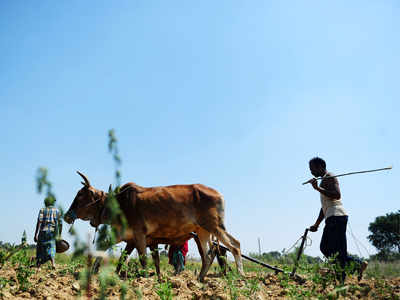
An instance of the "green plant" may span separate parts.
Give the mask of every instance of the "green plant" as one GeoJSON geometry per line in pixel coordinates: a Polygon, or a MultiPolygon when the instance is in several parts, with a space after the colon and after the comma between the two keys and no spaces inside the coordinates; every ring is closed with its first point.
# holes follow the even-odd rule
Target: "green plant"
{"type": "Polygon", "coordinates": [[[30,259],[27,248],[26,243],[14,248],[12,253],[13,255],[10,260],[11,265],[15,268],[19,289],[21,291],[25,291],[29,288],[30,284],[29,279],[34,272],[30,267],[30,259]]]}
{"type": "Polygon", "coordinates": [[[173,298],[172,286],[170,282],[169,281],[165,281],[167,282],[159,283],[156,288],[156,292],[159,296],[161,300],[172,300],[173,298]]]}
{"type": "Polygon", "coordinates": [[[0,277],[0,297],[3,297],[3,291],[9,282],[9,279],[4,277],[0,277]]]}
{"type": "Polygon", "coordinates": [[[136,296],[138,299],[138,300],[142,300],[143,296],[143,294],[140,288],[138,288],[134,290],[134,292],[136,296]]]}
{"type": "Polygon", "coordinates": [[[84,265],[84,264],[78,260],[70,260],[68,263],[64,264],[64,268],[60,269],[58,272],[59,275],[75,275],[78,271],[80,269],[85,266],[84,265]]]}
{"type": "Polygon", "coordinates": [[[252,298],[257,291],[259,291],[260,287],[259,286],[259,279],[257,278],[251,278],[245,282],[246,287],[245,288],[243,291],[243,293],[246,297],[251,298],[252,298]]]}
{"type": "Polygon", "coordinates": [[[109,216],[108,225],[104,225],[100,226],[99,232],[99,236],[97,240],[97,245],[98,249],[106,250],[116,244],[119,237],[123,236],[128,225],[127,221],[124,214],[120,208],[119,203],[116,197],[120,190],[121,178],[121,171],[118,169],[121,165],[121,159],[119,155],[117,140],[114,129],[110,129],[108,133],[108,149],[112,156],[114,161],[115,169],[115,178],[116,186],[114,190],[110,186],[105,203],[105,208],[109,216]],[[116,223],[119,226],[115,226],[116,223]]]}
{"type": "Polygon", "coordinates": [[[102,268],[98,276],[99,283],[100,289],[100,298],[101,300],[106,299],[106,294],[108,287],[111,287],[116,285],[118,281],[118,279],[110,266],[108,266],[102,268]]]}
{"type": "Polygon", "coordinates": [[[127,284],[124,281],[122,284],[121,282],[120,289],[120,300],[125,300],[127,294],[128,288],[127,284]]]}
{"type": "Polygon", "coordinates": [[[31,284],[30,284],[29,280],[30,276],[34,273],[34,270],[33,270],[28,266],[21,264],[15,269],[20,291],[27,291],[31,284]]]}
{"type": "Polygon", "coordinates": [[[226,273],[228,274],[225,277],[225,279],[227,283],[227,287],[228,287],[231,299],[238,299],[239,295],[240,295],[240,291],[236,284],[237,280],[238,280],[240,275],[238,274],[236,270],[232,270],[226,273]]]}
{"type": "Polygon", "coordinates": [[[1,268],[6,261],[6,259],[8,255],[8,251],[4,250],[5,249],[0,249],[0,270],[1,268]]]}

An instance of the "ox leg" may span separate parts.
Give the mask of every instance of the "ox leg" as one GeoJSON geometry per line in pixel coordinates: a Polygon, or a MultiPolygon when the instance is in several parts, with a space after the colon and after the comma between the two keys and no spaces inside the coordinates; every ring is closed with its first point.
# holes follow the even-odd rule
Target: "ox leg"
{"type": "Polygon", "coordinates": [[[125,262],[129,255],[131,254],[135,247],[135,244],[131,241],[129,242],[127,242],[127,244],[120,258],[116,269],[116,273],[119,274],[122,266],[125,262]]]}
{"type": "Polygon", "coordinates": [[[226,272],[228,268],[228,260],[226,254],[226,250],[220,248],[218,253],[217,256],[218,263],[221,268],[223,274],[226,275],[226,272]]]}
{"type": "Polygon", "coordinates": [[[155,265],[157,276],[159,281],[161,281],[160,266],[160,259],[158,249],[158,244],[154,245],[149,246],[151,251],[152,257],[155,265]]]}
{"type": "Polygon", "coordinates": [[[215,245],[214,242],[211,246],[211,264],[212,264],[215,258],[216,257],[217,257],[217,261],[219,266],[221,270],[220,274],[226,275],[227,273],[227,261],[226,250],[219,247],[219,245],[215,245]]]}
{"type": "Polygon", "coordinates": [[[215,246],[211,244],[210,247],[209,253],[210,263],[210,268],[214,260],[217,255],[217,250],[215,246]]]}
{"type": "Polygon", "coordinates": [[[136,247],[139,255],[139,259],[141,264],[144,269],[146,269],[147,265],[146,252],[146,238],[144,234],[137,234],[136,239],[136,247]]]}
{"type": "Polygon", "coordinates": [[[202,264],[204,264],[204,253],[202,248],[201,243],[199,239],[197,234],[196,234],[194,235],[193,236],[193,237],[197,246],[200,256],[202,260],[202,264]]]}
{"type": "Polygon", "coordinates": [[[238,272],[242,275],[244,275],[240,248],[240,242],[234,238],[222,228],[220,227],[218,228],[217,228],[214,234],[226,247],[230,250],[234,257],[238,272]]]}
{"type": "Polygon", "coordinates": [[[217,260],[220,267],[222,271],[223,275],[227,275],[227,259],[226,250],[221,248],[217,249],[217,260]]]}
{"type": "Polygon", "coordinates": [[[197,232],[201,248],[201,251],[199,251],[202,256],[202,267],[198,278],[200,282],[203,282],[206,274],[211,264],[211,260],[209,248],[210,237],[210,233],[204,229],[200,228],[197,232]]]}

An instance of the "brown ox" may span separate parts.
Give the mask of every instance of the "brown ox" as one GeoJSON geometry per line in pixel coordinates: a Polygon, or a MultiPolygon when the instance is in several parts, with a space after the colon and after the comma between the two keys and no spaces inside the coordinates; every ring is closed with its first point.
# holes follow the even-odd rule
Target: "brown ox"
{"type": "MultiPolygon", "coordinates": [[[[117,200],[129,226],[118,240],[127,242],[126,250],[129,255],[135,247],[137,249],[144,267],[146,263],[145,254],[146,246],[153,247],[159,243],[178,244],[191,237],[194,231],[198,237],[197,243],[202,260],[202,266],[198,280],[203,281],[213,259],[213,254],[209,247],[212,234],[231,251],[234,256],[237,268],[240,274],[243,274],[240,247],[240,243],[225,230],[224,223],[224,200],[221,194],[215,190],[200,184],[167,186],[163,187],[151,187],[147,188],[139,186],[134,183],[127,183],[121,187],[121,191],[117,196],[117,200]]],[[[107,223],[108,212],[104,204],[108,194],[94,188],[90,183],[86,176],[78,172],[80,176],[84,179],[83,186],[79,191],[64,218],[67,223],[71,224],[77,218],[84,220],[89,220],[92,226],[96,227],[100,224],[107,223]]],[[[156,264],[158,259],[153,256],[156,264]]],[[[122,224],[112,224],[117,227],[122,224]]]]}

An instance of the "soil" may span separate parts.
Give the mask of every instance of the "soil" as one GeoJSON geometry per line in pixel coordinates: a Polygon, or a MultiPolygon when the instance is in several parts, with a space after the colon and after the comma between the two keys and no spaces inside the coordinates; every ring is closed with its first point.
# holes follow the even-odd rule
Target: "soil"
{"type": "MultiPolygon", "coordinates": [[[[374,279],[362,280],[358,282],[356,278],[348,278],[343,289],[347,292],[345,297],[335,290],[335,286],[328,286],[324,289],[320,286],[316,286],[321,290],[315,290],[316,285],[310,280],[302,285],[293,281],[289,281],[290,286],[287,286],[287,281],[272,273],[256,273],[248,272],[244,278],[240,278],[235,281],[236,287],[231,292],[228,279],[210,271],[203,284],[196,279],[195,274],[190,270],[186,270],[176,276],[165,273],[163,277],[170,282],[173,295],[173,299],[234,299],[232,292],[236,292],[240,295],[235,299],[289,299],[297,296],[307,298],[303,291],[312,291],[318,295],[328,298],[329,294],[336,295],[330,299],[400,299],[400,278],[380,280],[374,279]],[[257,288],[251,291],[251,283],[255,283],[257,288]],[[298,294],[293,294],[293,290],[298,290],[298,294]]],[[[86,291],[81,291],[80,282],[77,278],[79,273],[60,275],[65,267],[57,266],[56,271],[44,266],[41,270],[34,269],[35,273],[29,279],[30,285],[26,291],[20,291],[15,269],[4,267],[0,271],[0,277],[9,281],[0,293],[0,299],[74,299],[78,298],[87,299],[86,291]]],[[[126,299],[161,299],[157,292],[160,288],[156,275],[148,277],[140,277],[125,281],[128,286],[126,299]]],[[[107,299],[120,299],[120,287],[119,284],[107,289],[107,299]]],[[[95,278],[91,285],[92,299],[99,299],[99,283],[95,278]]]]}

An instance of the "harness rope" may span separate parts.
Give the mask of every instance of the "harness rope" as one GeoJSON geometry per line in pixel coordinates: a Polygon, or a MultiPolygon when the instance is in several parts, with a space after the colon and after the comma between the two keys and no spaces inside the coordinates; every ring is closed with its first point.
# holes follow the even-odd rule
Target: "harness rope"
{"type": "MultiPolygon", "coordinates": [[[[357,249],[361,259],[363,256],[361,252],[359,244],[360,245],[361,245],[369,257],[370,255],[370,254],[368,250],[363,244],[354,234],[351,227],[350,223],[348,223],[351,235],[357,248],[357,249]]],[[[283,249],[282,254],[282,255],[286,255],[289,254],[292,249],[296,247],[303,238],[305,236],[301,235],[291,247],[287,249],[283,249]]],[[[303,254],[306,247],[310,247],[312,244],[312,239],[308,236],[307,235],[303,250],[303,254]]]]}
{"type": "MultiPolygon", "coordinates": [[[[360,245],[361,245],[369,257],[370,255],[370,254],[368,250],[363,244],[354,234],[351,227],[350,223],[348,223],[351,235],[357,248],[360,258],[363,257],[363,256],[361,252],[359,244],[360,245]]],[[[289,254],[292,249],[296,247],[303,238],[303,236],[302,234],[291,247],[282,251],[282,254],[285,255],[289,254]]],[[[304,243],[303,254],[306,247],[310,247],[312,244],[312,239],[308,236],[307,236],[305,244],[304,243]]]]}
{"type": "Polygon", "coordinates": [[[360,250],[359,243],[362,246],[368,255],[369,257],[370,255],[370,254],[366,247],[365,247],[361,241],[357,239],[357,238],[354,234],[351,227],[350,223],[348,223],[351,235],[358,250],[360,257],[360,258],[363,257],[361,252],[360,250]]]}
{"type": "MultiPolygon", "coordinates": [[[[299,242],[299,241],[303,239],[304,235],[301,235],[299,239],[288,249],[283,249],[282,254],[285,255],[289,254],[290,250],[291,250],[296,247],[299,242]]],[[[312,244],[312,239],[308,236],[307,235],[303,250],[303,253],[306,247],[310,247],[312,244]]]]}

